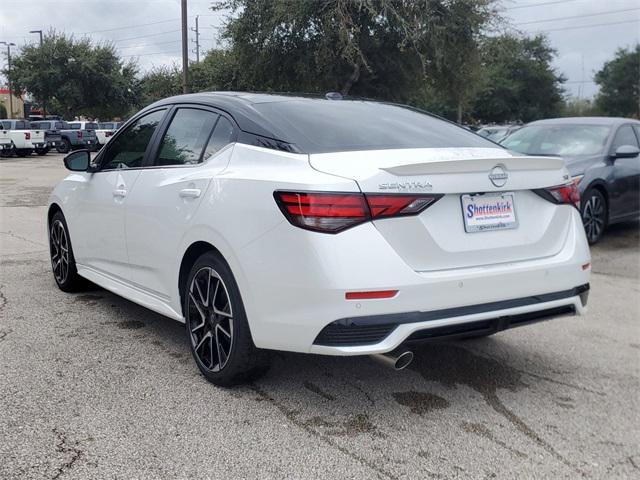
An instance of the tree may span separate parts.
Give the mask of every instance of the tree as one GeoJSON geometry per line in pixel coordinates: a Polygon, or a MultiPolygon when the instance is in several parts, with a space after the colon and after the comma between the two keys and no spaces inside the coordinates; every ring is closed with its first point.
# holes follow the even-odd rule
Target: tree
{"type": "Polygon", "coordinates": [[[606,62],[601,70],[596,73],[595,80],[601,90],[596,98],[596,105],[604,113],[609,115],[640,118],[640,44],[636,44],[635,48],[618,50],[613,60],[606,62]]]}
{"type": "Polygon", "coordinates": [[[52,31],[44,37],[42,46],[36,45],[29,45],[13,58],[11,71],[4,73],[11,78],[13,88],[16,93],[27,92],[33,95],[37,102],[46,105],[48,112],[61,114],[65,116],[84,115],[106,118],[124,114],[138,101],[139,89],[139,82],[136,77],[138,69],[134,61],[125,62],[119,58],[111,44],[93,45],[89,39],[76,39],[72,36],[57,33],[52,31]]]}
{"type": "Polygon", "coordinates": [[[551,64],[556,52],[549,45],[546,37],[539,35],[531,38],[508,34],[499,36],[486,38],[480,48],[482,65],[479,90],[474,102],[473,115],[476,119],[486,122],[530,121],[558,115],[563,105],[563,93],[562,84],[565,80],[563,76],[556,73],[551,64]]]}
{"type": "Polygon", "coordinates": [[[4,104],[0,104],[0,118],[7,118],[7,110],[4,104]]]}
{"type": "Polygon", "coordinates": [[[224,37],[229,43],[235,67],[232,83],[238,89],[270,91],[320,93],[338,91],[345,95],[379,98],[395,101],[426,98],[425,90],[434,89],[461,115],[473,92],[473,78],[479,65],[477,45],[480,33],[494,15],[493,0],[426,0],[419,2],[408,0],[217,0],[213,10],[230,9],[234,15],[225,26],[224,37]]]}
{"type": "Polygon", "coordinates": [[[141,93],[140,106],[145,106],[163,98],[181,94],[182,92],[182,80],[181,71],[176,66],[170,67],[165,66],[153,69],[146,73],[141,79],[141,93]]]}

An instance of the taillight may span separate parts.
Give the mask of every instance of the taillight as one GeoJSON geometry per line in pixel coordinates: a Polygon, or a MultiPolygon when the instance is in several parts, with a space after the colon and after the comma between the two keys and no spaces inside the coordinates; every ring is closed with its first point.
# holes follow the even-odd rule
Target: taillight
{"type": "Polygon", "coordinates": [[[109,137],[113,135],[113,132],[109,131],[108,131],[106,132],[105,133],[105,137],[109,137]]]}
{"type": "Polygon", "coordinates": [[[274,197],[282,212],[292,225],[309,230],[327,233],[337,233],[367,221],[385,218],[418,214],[439,199],[442,195],[403,195],[343,193],[289,192],[275,191],[274,197]]]}
{"type": "Polygon", "coordinates": [[[557,204],[569,204],[575,206],[579,211],[580,207],[580,193],[576,182],[572,181],[571,183],[538,190],[536,192],[545,198],[557,204]]]}
{"type": "Polygon", "coordinates": [[[30,132],[26,132],[24,134],[25,136],[25,140],[30,140],[31,138],[31,134],[30,132]]]}
{"type": "Polygon", "coordinates": [[[79,139],[83,138],[83,133],[82,131],[78,131],[78,137],[79,139]]]}

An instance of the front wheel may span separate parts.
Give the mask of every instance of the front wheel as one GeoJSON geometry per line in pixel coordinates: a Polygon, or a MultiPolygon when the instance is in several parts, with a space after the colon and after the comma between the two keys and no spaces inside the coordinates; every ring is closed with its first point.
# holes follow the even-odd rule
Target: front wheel
{"type": "Polygon", "coordinates": [[[74,292],[82,290],[86,284],[85,280],[78,275],[69,234],[65,218],[61,211],[55,213],[50,222],[49,229],[49,237],[50,255],[53,273],[56,283],[61,290],[67,292],[74,292]]]}
{"type": "Polygon", "coordinates": [[[37,155],[42,156],[46,155],[48,151],[48,148],[37,148],[36,151],[37,155]]]}
{"type": "Polygon", "coordinates": [[[186,323],[186,331],[192,355],[201,373],[211,382],[217,385],[226,387],[252,380],[263,374],[268,368],[267,354],[254,346],[239,290],[229,266],[220,256],[212,252],[207,252],[198,258],[191,270],[183,291],[183,307],[186,323]]]}
{"type": "Polygon", "coordinates": [[[581,205],[581,214],[588,242],[591,245],[597,243],[602,237],[608,221],[608,212],[606,199],[600,190],[596,189],[589,189],[582,198],[581,205]]]}

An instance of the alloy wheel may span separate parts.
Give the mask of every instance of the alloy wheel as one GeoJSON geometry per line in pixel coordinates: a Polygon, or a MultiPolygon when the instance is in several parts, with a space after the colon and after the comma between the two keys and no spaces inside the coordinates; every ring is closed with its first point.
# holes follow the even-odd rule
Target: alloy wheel
{"type": "Polygon", "coordinates": [[[69,272],[69,246],[66,231],[63,223],[59,220],[55,220],[52,224],[50,233],[51,259],[54,276],[59,284],[64,284],[67,279],[69,272]]]}
{"type": "Polygon", "coordinates": [[[583,221],[586,234],[590,243],[597,241],[601,235],[605,225],[605,207],[600,197],[596,195],[592,195],[588,199],[585,204],[583,212],[583,221]]]}
{"type": "Polygon", "coordinates": [[[233,344],[233,313],[227,288],[219,274],[212,267],[202,267],[194,276],[188,291],[187,325],[194,352],[202,366],[212,372],[218,372],[224,368],[229,358],[233,344]]]}

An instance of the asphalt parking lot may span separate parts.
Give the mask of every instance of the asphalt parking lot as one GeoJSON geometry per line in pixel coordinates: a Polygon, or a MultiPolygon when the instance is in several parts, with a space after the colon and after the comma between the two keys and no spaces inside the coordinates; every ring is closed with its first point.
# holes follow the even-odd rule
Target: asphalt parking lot
{"type": "Polygon", "coordinates": [[[98,288],[72,296],[58,291],[50,272],[45,224],[47,196],[56,182],[66,175],[60,155],[0,160],[0,478],[351,478],[412,479],[435,478],[637,478],[640,474],[640,228],[638,222],[615,226],[594,250],[589,315],[560,319],[502,333],[487,339],[429,345],[415,350],[416,359],[408,370],[396,373],[365,358],[330,358],[283,353],[275,354],[270,372],[255,384],[230,390],[213,387],[200,375],[190,357],[182,325],[98,288]]]}

